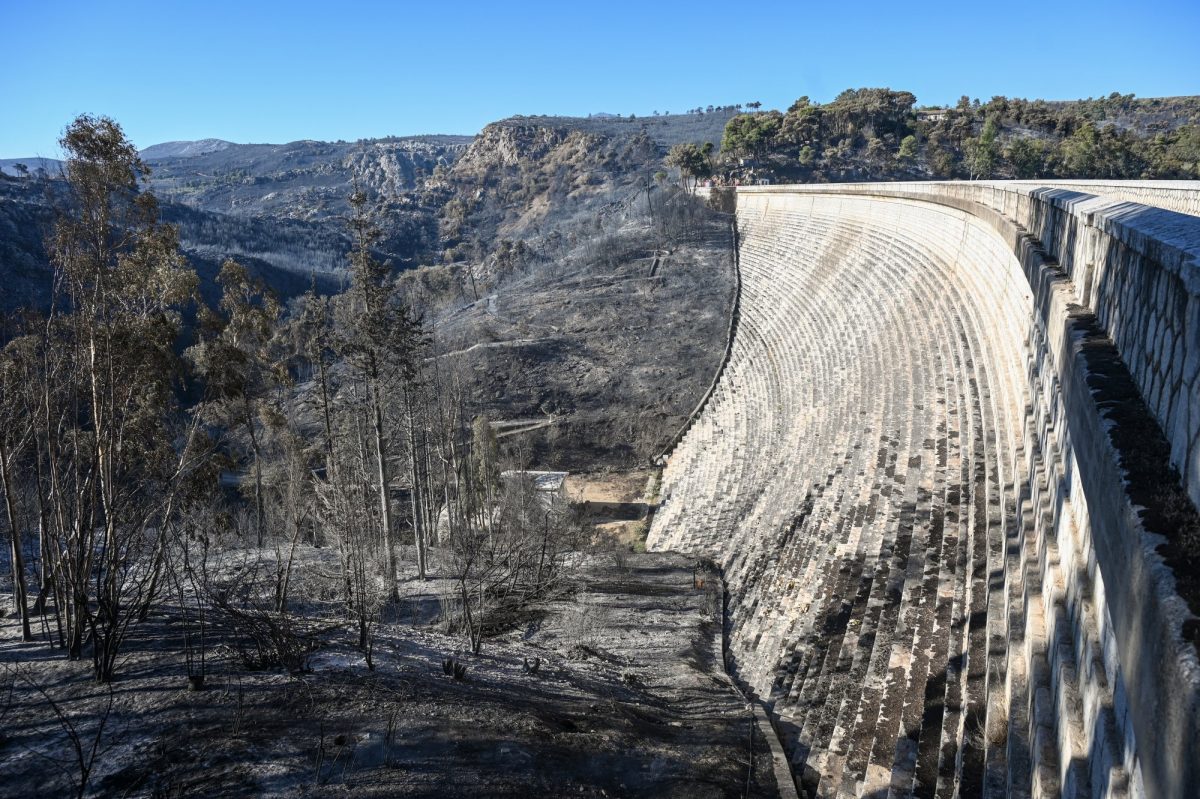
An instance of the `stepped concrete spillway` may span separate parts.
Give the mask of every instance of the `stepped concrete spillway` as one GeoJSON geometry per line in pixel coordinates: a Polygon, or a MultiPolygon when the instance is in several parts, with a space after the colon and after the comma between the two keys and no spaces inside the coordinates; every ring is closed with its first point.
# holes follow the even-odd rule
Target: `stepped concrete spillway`
{"type": "Polygon", "coordinates": [[[1200,184],[1177,182],[971,182],[744,188],[735,193],[740,283],[730,350],[718,380],[667,460],[649,546],[709,556],[723,567],[728,588],[729,661],[736,674],[768,708],[801,790],[814,797],[957,796],[1179,797],[1200,795],[1200,626],[1187,604],[1194,596],[1200,461],[1200,184]]]}

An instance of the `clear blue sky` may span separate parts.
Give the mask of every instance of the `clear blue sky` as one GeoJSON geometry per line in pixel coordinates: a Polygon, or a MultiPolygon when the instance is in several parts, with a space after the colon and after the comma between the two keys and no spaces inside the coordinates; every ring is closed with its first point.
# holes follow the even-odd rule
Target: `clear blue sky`
{"type": "Polygon", "coordinates": [[[152,2],[0,0],[0,157],[55,156],[60,130],[81,111],[113,116],[140,147],[167,140],[216,137],[245,143],[431,133],[473,133],[489,121],[515,114],[649,113],[757,100],[782,109],[802,93],[824,102],[846,87],[883,86],[913,91],[921,104],[950,103],[963,94],[985,99],[997,95],[1066,99],[1120,92],[1148,96],[1200,94],[1200,0],[943,2],[793,0],[789,2],[572,0],[556,2],[434,2],[156,0],[152,2]]]}

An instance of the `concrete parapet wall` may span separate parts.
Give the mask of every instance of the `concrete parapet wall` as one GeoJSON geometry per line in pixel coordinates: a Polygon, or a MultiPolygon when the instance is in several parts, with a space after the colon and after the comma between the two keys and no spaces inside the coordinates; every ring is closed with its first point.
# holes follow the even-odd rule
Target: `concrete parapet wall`
{"type": "Polygon", "coordinates": [[[1200,181],[1180,180],[1123,181],[1119,180],[1049,180],[1045,181],[996,181],[989,184],[1007,189],[1029,188],[1034,189],[1047,188],[1060,189],[1102,197],[1109,201],[1128,202],[1200,217],[1200,181]]]}
{"type": "Polygon", "coordinates": [[[730,587],[731,652],[740,674],[772,708],[802,787],[820,796],[901,795],[1188,796],[1200,782],[1200,663],[1182,628],[1192,618],[1136,502],[1133,484],[1166,473],[1166,452],[1183,477],[1175,493],[1200,499],[1196,365],[1200,357],[1196,245],[1200,219],[1127,202],[1135,196],[1195,209],[1186,187],[1105,183],[1106,198],[1082,193],[1084,186],[1003,182],[757,187],[738,190],[740,317],[727,365],[706,406],[668,460],[650,546],[704,553],[723,562],[730,587]],[[1146,472],[1126,435],[1142,420],[1165,433],[1162,470],[1146,472]]]}

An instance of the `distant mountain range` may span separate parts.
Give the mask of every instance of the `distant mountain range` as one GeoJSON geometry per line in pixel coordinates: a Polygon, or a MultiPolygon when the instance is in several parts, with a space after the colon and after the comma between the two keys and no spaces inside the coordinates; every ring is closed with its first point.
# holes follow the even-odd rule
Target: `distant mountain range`
{"type": "MultiPolygon", "coordinates": [[[[401,267],[467,257],[460,245],[466,240],[482,253],[505,221],[534,222],[524,211],[537,203],[559,216],[580,213],[580,208],[563,206],[564,193],[593,198],[618,176],[659,169],[668,148],[681,141],[719,141],[728,113],[633,117],[515,117],[491,124],[477,136],[430,135],[330,142],[303,140],[282,144],[242,144],[214,138],[157,143],[140,151],[151,170],[150,187],[161,201],[164,220],[178,224],[182,246],[206,279],[225,257],[237,257],[287,295],[306,289],[315,274],[321,284],[340,284],[349,244],[344,218],[355,182],[386,205],[377,255],[401,267]],[[556,203],[545,205],[552,192],[556,203]]],[[[33,301],[45,291],[47,268],[43,242],[54,220],[49,200],[63,163],[47,158],[0,159],[0,207],[0,275],[20,278],[0,300],[0,308],[33,301]]],[[[537,224],[556,222],[538,215],[537,224]]]]}
{"type": "Polygon", "coordinates": [[[30,157],[28,158],[0,159],[0,173],[12,176],[18,176],[22,173],[17,167],[22,164],[31,174],[36,174],[40,169],[51,175],[56,175],[63,164],[60,160],[50,158],[30,157]]]}
{"type": "MultiPolygon", "coordinates": [[[[419,180],[430,175],[437,166],[449,167],[473,137],[461,136],[426,136],[365,140],[352,143],[305,140],[282,144],[238,144],[218,139],[167,142],[147,147],[139,152],[151,169],[151,187],[160,198],[180,202],[200,209],[247,215],[263,212],[295,218],[320,216],[329,204],[331,187],[349,188],[351,173],[359,173],[367,187],[391,194],[415,188],[419,180]],[[293,206],[295,201],[304,204],[304,210],[293,206]]],[[[45,158],[0,159],[0,167],[7,175],[18,176],[17,164],[24,164],[32,174],[41,169],[55,177],[63,164],[58,160],[45,158]]]]}

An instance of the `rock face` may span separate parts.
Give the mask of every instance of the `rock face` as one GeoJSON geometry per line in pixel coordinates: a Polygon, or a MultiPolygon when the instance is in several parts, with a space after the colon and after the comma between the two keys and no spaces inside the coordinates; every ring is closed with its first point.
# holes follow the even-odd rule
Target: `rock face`
{"type": "Polygon", "coordinates": [[[1190,796],[1200,782],[1200,625],[1189,608],[1197,609],[1200,402],[1194,366],[1200,359],[1199,218],[1134,203],[1139,201],[1187,211],[1200,199],[1200,186],[923,183],[742,189],[737,194],[741,288],[732,351],[715,390],[668,461],[649,545],[713,557],[723,565],[729,586],[730,649],[739,675],[771,709],[799,784],[813,796],[1190,796]]]}
{"type": "Polygon", "coordinates": [[[355,143],[304,140],[283,144],[232,144],[215,140],[168,143],[147,148],[142,155],[152,169],[151,186],[159,197],[200,210],[246,217],[265,217],[308,221],[332,219],[347,212],[347,201],[354,180],[371,193],[391,198],[408,191],[421,189],[439,167],[447,170],[467,147],[471,138],[452,135],[363,140],[355,143]]]}
{"type": "Polygon", "coordinates": [[[617,197],[630,194],[638,172],[660,167],[662,153],[647,132],[635,128],[610,134],[566,124],[555,124],[539,119],[514,118],[486,126],[457,160],[445,178],[453,196],[442,210],[442,235],[451,246],[464,240],[489,241],[497,237],[521,239],[581,217],[602,218],[617,197]]]}

